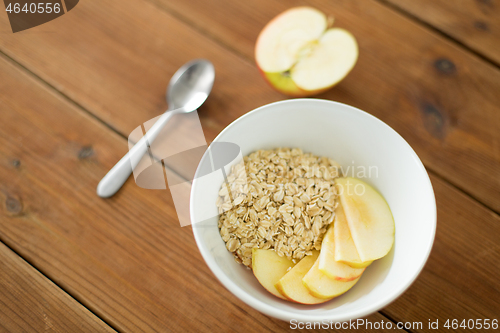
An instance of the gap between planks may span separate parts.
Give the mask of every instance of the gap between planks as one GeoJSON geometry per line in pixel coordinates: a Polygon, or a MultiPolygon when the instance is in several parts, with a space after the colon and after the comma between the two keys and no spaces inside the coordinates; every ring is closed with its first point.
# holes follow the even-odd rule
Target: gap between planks
{"type": "MultiPolygon", "coordinates": [[[[398,325],[396,324],[401,323],[396,320],[392,318],[392,317],[385,313],[384,309],[383,309],[379,311],[380,314],[384,316],[392,322],[397,326],[398,325]]],[[[398,329],[407,332],[412,333],[412,331],[403,327],[404,328],[398,329]]]]}
{"type": "MultiPolygon", "coordinates": [[[[388,8],[397,14],[398,14],[413,22],[418,24],[425,29],[437,35],[463,49],[472,55],[493,66],[500,69],[500,63],[498,63],[494,60],[482,54],[445,32],[421,19],[415,15],[394,4],[389,2],[386,0],[371,0],[377,3],[388,8]]],[[[156,0],[146,0],[158,8],[172,15],[185,23],[194,29],[199,33],[211,39],[228,50],[239,56],[249,62],[253,64],[254,60],[250,58],[219,38],[213,34],[208,32],[199,25],[194,20],[190,20],[187,16],[176,10],[156,0]]]]}
{"type": "MultiPolygon", "coordinates": [[[[500,69],[500,65],[488,58],[475,51],[461,42],[429,24],[412,14],[407,12],[386,0],[373,0],[373,1],[389,8],[398,14],[412,21],[415,21],[429,30],[461,47],[473,55],[493,66],[500,69]]],[[[244,60],[251,65],[254,65],[254,61],[213,34],[209,33],[195,22],[190,20],[184,15],[155,0],[147,0],[159,9],[178,18],[187,25],[191,27],[202,35],[212,40],[221,46],[244,60]]],[[[121,137],[128,139],[124,134],[103,120],[48,82],[16,60],[4,52],[0,48],[0,55],[9,60],[52,90],[58,93],[61,97],[99,122],[121,137]]],[[[445,175],[442,174],[430,167],[425,165],[426,170],[433,175],[449,184],[456,189],[471,198],[482,206],[493,212],[496,215],[500,216],[500,212],[484,203],[469,192],[453,182],[448,180],[445,175]]],[[[171,168],[168,169],[181,179],[185,180],[187,179],[171,168]]]]}
{"type": "MultiPolygon", "coordinates": [[[[467,52],[474,56],[500,70],[500,64],[476,51],[453,37],[406,11],[385,0],[373,0],[374,2],[386,7],[398,14],[415,23],[417,23],[422,27],[430,32],[435,34],[463,49],[467,52]]],[[[197,32],[219,44],[219,45],[238,56],[251,65],[254,65],[254,60],[250,58],[213,34],[208,32],[200,26],[194,20],[190,20],[187,16],[157,0],[147,0],[159,9],[164,11],[180,20],[197,31],[197,32]]],[[[495,214],[500,216],[500,212],[484,203],[475,196],[470,193],[453,182],[448,180],[444,175],[426,165],[425,166],[427,171],[449,184],[453,187],[471,198],[475,201],[495,214]]]]}
{"type": "MultiPolygon", "coordinates": [[[[23,71],[41,84],[58,95],[64,100],[67,101],[76,107],[80,111],[89,115],[94,119],[106,126],[111,131],[117,134],[125,140],[127,139],[124,135],[106,123],[65,94],[49,83],[47,82],[11,57],[7,55],[2,51],[0,49],[0,56],[13,65],[23,71]]],[[[72,298],[91,312],[92,314],[101,319],[104,323],[117,332],[121,332],[118,328],[92,310],[92,306],[89,306],[84,302],[61,286],[42,270],[38,269],[37,266],[22,256],[3,239],[0,237],[0,242],[10,249],[14,253],[28,263],[32,268],[36,270],[60,289],[72,298]]],[[[381,311],[377,312],[395,324],[399,323],[381,311]]],[[[186,179],[174,171],[172,170],[179,177],[185,180],[186,179]]],[[[237,307],[244,311],[238,304],[232,303],[237,307]]],[[[411,333],[413,332],[405,329],[404,331],[411,333]]]]}
{"type": "Polygon", "coordinates": [[[66,290],[41,270],[39,269],[28,260],[22,256],[12,247],[4,240],[0,237],[0,243],[7,247],[13,253],[20,258],[25,262],[34,270],[41,274],[45,278],[50,281],[58,288],[86,309],[93,315],[98,318],[109,327],[116,332],[121,333],[119,329],[113,325],[104,318],[103,318],[94,312],[91,307],[88,306],[66,290]]]}
{"type": "MultiPolygon", "coordinates": [[[[77,102],[48,82],[43,79],[39,76],[5,53],[0,49],[0,57],[2,57],[8,62],[24,71],[29,75],[33,76],[40,84],[44,85],[57,94],[63,99],[80,110],[88,115],[109,129],[109,130],[128,141],[128,137],[127,137],[115,128],[98,117],[93,113],[84,108],[82,105],[77,102]]],[[[172,168],[168,168],[171,173],[183,180],[188,181],[188,180],[172,168]]],[[[160,161],[153,156],[158,163],[160,161]]]]}
{"type": "MultiPolygon", "coordinates": [[[[434,26],[415,15],[409,12],[393,3],[389,2],[386,0],[373,0],[390,9],[396,13],[412,21],[417,23],[421,26],[430,31],[438,35],[470,53],[470,54],[491,65],[499,69],[500,69],[500,64],[493,59],[479,52],[457,39],[452,36],[446,32],[434,26]]],[[[148,0],[153,1],[155,0],[148,0]]]]}
{"type": "MultiPolygon", "coordinates": [[[[18,67],[67,101],[105,126],[110,130],[126,140],[126,136],[85,108],[80,104],[27,68],[17,61],[0,50],[0,55],[9,62],[18,67]]],[[[413,21],[415,21],[428,30],[454,43],[484,61],[500,69],[499,64],[475,51],[454,38],[411,14],[392,4],[388,3],[384,0],[375,0],[379,3],[388,7],[399,14],[413,21]]],[[[154,0],[148,0],[161,10],[165,11],[177,17],[185,23],[193,28],[201,34],[214,41],[223,47],[252,65],[254,61],[238,51],[212,34],[208,33],[195,23],[190,21],[187,17],[164,5],[160,4],[154,0]]],[[[483,203],[466,191],[450,182],[443,176],[432,169],[427,167],[428,172],[447,183],[496,215],[500,215],[495,210],[483,203]]],[[[119,332],[117,328],[112,325],[96,314],[87,306],[64,289],[19,254],[1,239],[0,241],[15,253],[43,275],[50,280],[62,290],[95,315],[106,323],[110,327],[119,332]]],[[[378,312],[392,322],[398,323],[382,310],[378,312]]],[[[183,179],[183,176],[177,175],[183,179]]],[[[412,332],[411,331],[404,329],[408,332],[412,332]]]]}
{"type": "Polygon", "coordinates": [[[248,57],[243,53],[239,51],[228,43],[224,42],[222,39],[202,28],[202,26],[198,25],[196,21],[188,19],[188,16],[184,15],[180,12],[168,7],[162,3],[155,0],[146,0],[154,5],[154,6],[178,19],[191,28],[202,35],[210,39],[229,51],[241,58],[252,65],[254,65],[254,60],[248,57]]]}

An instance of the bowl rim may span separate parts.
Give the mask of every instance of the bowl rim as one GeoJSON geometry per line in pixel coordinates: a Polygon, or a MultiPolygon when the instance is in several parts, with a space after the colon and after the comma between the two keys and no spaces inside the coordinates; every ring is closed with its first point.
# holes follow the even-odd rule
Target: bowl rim
{"type": "MultiPolygon", "coordinates": [[[[389,297],[374,303],[359,310],[354,310],[334,318],[330,315],[326,314],[300,313],[292,313],[287,310],[280,309],[253,297],[236,284],[221,271],[208,253],[204,253],[201,249],[200,242],[201,237],[196,228],[191,225],[196,244],[206,264],[223,286],[245,303],[260,312],[282,320],[290,322],[295,319],[298,322],[320,322],[325,320],[337,322],[349,321],[364,317],[376,312],[390,304],[402,295],[415,281],[422,271],[429,258],[434,243],[437,225],[437,209],[435,195],[430,178],[422,162],[414,150],[402,136],[386,123],[369,113],[355,107],[342,103],[329,100],[313,98],[295,98],[269,103],[254,109],[244,114],[233,121],[222,130],[215,138],[212,142],[217,142],[222,135],[237,123],[243,120],[276,105],[291,104],[302,102],[336,105],[345,108],[362,116],[366,116],[371,118],[395,133],[404,143],[422,171],[426,176],[426,184],[429,188],[432,201],[431,213],[433,226],[432,231],[428,236],[428,240],[430,245],[426,250],[424,258],[415,273],[400,290],[389,297]]],[[[196,176],[193,180],[190,196],[190,218],[194,213],[193,201],[194,197],[194,190],[197,183],[196,176]]]]}

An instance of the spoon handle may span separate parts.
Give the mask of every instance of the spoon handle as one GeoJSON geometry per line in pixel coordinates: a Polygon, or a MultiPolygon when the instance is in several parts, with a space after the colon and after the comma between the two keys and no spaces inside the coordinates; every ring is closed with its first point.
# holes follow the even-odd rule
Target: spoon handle
{"type": "Polygon", "coordinates": [[[102,178],[97,187],[97,195],[104,198],[110,197],[116,193],[123,185],[144,155],[148,152],[148,148],[153,142],[171,117],[175,114],[182,112],[183,108],[165,112],[146,133],[112,169],[102,178]]]}

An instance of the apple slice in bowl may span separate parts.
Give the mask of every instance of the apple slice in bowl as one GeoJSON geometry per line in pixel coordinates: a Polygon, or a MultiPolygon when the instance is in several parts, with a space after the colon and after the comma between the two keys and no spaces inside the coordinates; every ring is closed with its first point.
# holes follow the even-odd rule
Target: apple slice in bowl
{"type": "Polygon", "coordinates": [[[279,298],[286,299],[276,288],[275,286],[278,282],[289,270],[295,266],[293,262],[285,257],[281,257],[273,250],[268,250],[253,248],[252,251],[252,270],[259,283],[268,291],[279,298]]]}
{"type": "Polygon", "coordinates": [[[340,204],[342,205],[350,232],[361,261],[364,262],[372,261],[384,257],[391,249],[395,239],[395,225],[393,216],[391,210],[384,197],[368,184],[360,179],[349,177],[337,178],[335,182],[339,190],[340,204]]]}
{"type": "Polygon", "coordinates": [[[329,300],[335,297],[339,296],[343,294],[353,287],[358,281],[360,279],[361,275],[354,279],[349,281],[340,281],[329,277],[325,274],[319,269],[319,260],[316,261],[308,272],[304,276],[302,280],[303,284],[311,295],[317,298],[329,300]]]}
{"type": "Polygon", "coordinates": [[[364,272],[365,268],[354,268],[345,263],[336,260],[336,249],[337,245],[335,241],[335,225],[338,221],[337,216],[334,224],[330,225],[323,239],[320,254],[318,260],[318,269],[324,274],[330,278],[338,281],[342,281],[346,282],[354,280],[360,277],[363,272],[364,272]]]}
{"type": "Polygon", "coordinates": [[[354,268],[363,268],[368,266],[373,262],[371,261],[362,262],[360,258],[357,250],[351,235],[343,207],[340,203],[335,210],[335,221],[333,227],[335,250],[335,261],[342,262],[354,268]]]}
{"type": "Polygon", "coordinates": [[[303,279],[313,266],[318,258],[319,252],[317,251],[312,251],[312,255],[303,258],[288,272],[277,282],[275,286],[278,291],[289,300],[301,304],[317,304],[325,302],[333,297],[325,297],[319,298],[312,295],[303,282],[303,279]]]}

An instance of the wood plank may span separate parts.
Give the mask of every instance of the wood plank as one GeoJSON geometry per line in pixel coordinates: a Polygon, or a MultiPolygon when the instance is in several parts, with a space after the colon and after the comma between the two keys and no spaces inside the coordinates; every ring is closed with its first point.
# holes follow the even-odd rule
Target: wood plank
{"type": "MultiPolygon", "coordinates": [[[[147,1],[103,1],[87,0],[58,20],[24,34],[4,34],[0,42],[0,49],[124,135],[128,135],[139,124],[156,116],[165,108],[164,89],[169,78],[181,64],[192,58],[207,57],[215,63],[217,75],[213,93],[199,111],[207,140],[211,140],[231,121],[257,106],[285,98],[271,90],[258,73],[253,63],[253,46],[260,29],[275,15],[292,6],[307,3],[301,0],[256,0],[249,2],[188,0],[184,1],[154,0],[156,6],[147,1]],[[223,47],[205,38],[203,33],[228,46],[223,47]],[[198,28],[187,27],[177,16],[198,28]],[[233,54],[231,50],[241,53],[246,60],[233,54]],[[169,9],[173,14],[162,12],[159,8],[169,9]]],[[[387,122],[409,142],[429,168],[495,210],[500,210],[500,156],[500,94],[500,71],[377,2],[360,0],[341,0],[334,2],[307,0],[309,4],[335,16],[338,26],[351,30],[359,41],[361,56],[353,72],[338,87],[318,97],[347,103],[367,111],[387,122]]],[[[0,28],[6,25],[6,18],[0,17],[0,28]]]]}
{"type": "MultiPolygon", "coordinates": [[[[89,0],[80,4],[77,9],[40,29],[54,29],[55,33],[45,31],[11,35],[5,34],[0,41],[0,49],[15,59],[124,135],[128,135],[138,124],[152,118],[165,109],[164,88],[170,75],[186,60],[204,56],[215,63],[217,75],[213,93],[199,112],[207,140],[211,140],[231,121],[257,106],[285,98],[271,90],[259,75],[253,63],[253,46],[260,29],[276,14],[294,5],[304,4],[303,0],[257,0],[250,2],[188,0],[184,1],[153,0],[157,7],[147,1],[129,2],[89,0]],[[201,31],[228,46],[224,49],[175,17],[180,16],[201,31]],[[247,62],[229,51],[234,49],[245,57],[247,62]],[[174,15],[160,11],[158,7],[169,9],[174,15]]],[[[409,142],[429,168],[496,211],[500,210],[500,156],[500,94],[500,71],[377,2],[360,0],[328,2],[309,0],[308,3],[336,17],[337,25],[351,30],[359,41],[361,56],[355,69],[340,85],[318,97],[347,103],[367,111],[387,122],[409,142]]],[[[5,18],[0,18],[0,27],[7,25],[5,18]]]]}
{"type": "Polygon", "coordinates": [[[429,24],[460,42],[476,52],[484,56],[500,66],[500,2],[491,0],[460,0],[456,1],[436,0],[421,0],[417,1],[409,0],[381,0],[387,2],[408,13],[429,24]]]}
{"type": "MultiPolygon", "coordinates": [[[[0,104],[7,124],[17,124],[0,130],[0,192],[5,205],[0,223],[1,237],[59,284],[83,301],[95,312],[123,331],[207,329],[231,328],[252,331],[270,330],[279,331],[287,328],[288,324],[265,317],[241,303],[218,283],[205,265],[196,248],[189,229],[178,227],[173,216],[172,205],[165,192],[144,191],[128,183],[126,189],[110,200],[100,200],[95,195],[93,186],[99,179],[98,175],[120,154],[120,145],[124,140],[31,80],[1,60],[0,71],[4,79],[0,87],[0,104]],[[33,100],[23,99],[27,93],[33,100]]],[[[498,261],[500,252],[497,242],[500,232],[499,217],[438,178],[431,177],[438,201],[439,221],[436,242],[429,263],[415,284],[400,298],[382,311],[398,321],[425,321],[437,318],[442,322],[448,318],[492,318],[500,312],[498,280],[499,267],[490,263],[498,261]]],[[[376,313],[370,320],[379,321],[385,318],[376,313]]]]}
{"type": "MultiPolygon", "coordinates": [[[[178,224],[169,192],[142,190],[129,181],[120,193],[108,200],[99,199],[95,193],[95,187],[101,176],[126,150],[126,140],[16,67],[0,58],[0,108],[3,114],[0,130],[0,199],[3,204],[0,217],[0,238],[7,244],[95,313],[122,332],[198,332],[213,331],[278,332],[288,330],[289,323],[270,318],[247,306],[226,290],[216,279],[205,264],[195,244],[190,228],[181,228],[178,224]]],[[[367,318],[372,322],[386,320],[379,312],[367,318]]]]}
{"type": "MultiPolygon", "coordinates": [[[[25,112],[23,118],[31,119],[35,124],[15,118],[18,129],[13,129],[13,135],[3,139],[7,152],[2,162],[9,172],[4,176],[0,176],[12,195],[18,195],[34,209],[25,221],[19,217],[8,220],[9,231],[12,243],[20,244],[27,254],[48,266],[55,276],[70,276],[64,280],[76,290],[93,290],[97,277],[92,277],[93,283],[89,283],[71,271],[59,274],[59,265],[51,266],[55,263],[69,263],[67,258],[46,248],[52,243],[62,243],[60,250],[65,254],[76,243],[75,249],[84,249],[83,254],[75,255],[71,262],[72,269],[80,273],[89,274],[85,268],[86,264],[98,271],[97,276],[105,276],[113,287],[113,293],[106,288],[97,291],[98,296],[90,295],[97,307],[110,300],[106,296],[104,302],[99,297],[112,295],[115,308],[102,310],[112,319],[125,322],[125,327],[162,327],[166,323],[149,312],[159,315],[150,303],[143,301],[139,313],[146,320],[154,319],[144,325],[136,315],[130,314],[128,309],[121,307],[118,303],[126,300],[121,298],[131,284],[147,300],[152,299],[156,302],[163,298],[163,303],[170,297],[168,304],[175,304],[176,300],[185,300],[180,294],[176,297],[150,289],[145,280],[137,271],[147,271],[155,280],[164,282],[161,277],[180,276],[181,269],[170,264],[170,260],[175,261],[199,278],[198,274],[206,274],[205,281],[213,288],[218,286],[222,291],[216,295],[222,294],[226,291],[217,284],[205,267],[203,273],[198,272],[204,265],[195,248],[189,232],[185,235],[172,229],[170,233],[164,231],[158,221],[165,216],[170,216],[167,223],[173,223],[174,218],[171,210],[163,206],[168,199],[159,194],[140,190],[128,183],[127,189],[111,200],[105,202],[95,201],[93,187],[104,173],[126,150],[124,143],[117,136],[101,134],[105,130],[89,120],[98,129],[82,126],[82,120],[73,116],[66,116],[61,120],[65,108],[72,110],[71,105],[63,107],[52,107],[48,110],[58,110],[57,116],[43,113],[43,116],[25,112]],[[193,250],[194,255],[188,263],[182,262],[170,253],[176,249],[172,244],[178,245],[174,240],[185,236],[183,248],[193,250]],[[27,163],[32,166],[21,176],[12,170],[17,163],[7,164],[15,155],[24,156],[21,165],[27,163]],[[75,129],[74,133],[59,134],[51,121],[57,124],[61,122],[68,123],[75,129]],[[30,230],[35,221],[59,236],[55,242],[52,235],[37,229],[27,233],[18,231],[30,230]],[[41,126],[42,133],[50,133],[31,138],[21,130],[23,127],[37,129],[41,126]],[[93,150],[84,149],[81,156],[88,156],[90,150],[95,154],[79,162],[76,157],[81,149],[93,145],[93,150]],[[168,253],[169,260],[153,257],[153,253],[168,253]],[[39,248],[29,248],[30,239],[38,240],[39,248]],[[67,145],[60,147],[55,137],[59,135],[67,145]],[[40,145],[41,141],[53,142],[49,148],[40,145]],[[23,146],[18,146],[11,138],[20,138],[23,146]],[[55,166],[41,163],[50,157],[55,166]],[[65,194],[65,203],[60,203],[60,192],[65,194]],[[93,209],[82,209],[82,202],[93,209]],[[73,192],[74,185],[78,185],[79,192],[73,192]],[[64,168],[56,166],[61,162],[65,162],[64,168]],[[32,167],[41,164],[42,171],[32,167]],[[172,243],[163,244],[163,237],[172,243]],[[50,183],[53,189],[47,188],[46,183],[50,183]],[[130,249],[142,252],[141,256],[130,249]],[[103,274],[108,272],[108,265],[113,273],[103,274]],[[143,255],[151,256],[145,261],[143,255]],[[69,175],[68,170],[76,170],[69,175]],[[96,262],[103,263],[101,268],[96,262]],[[30,142],[28,149],[25,142],[30,142]],[[109,239],[114,239],[110,245],[109,239]],[[142,237],[136,238],[137,233],[142,237]]],[[[433,36],[423,29],[376,3],[367,2],[339,1],[337,15],[340,26],[347,27],[358,36],[365,36],[359,39],[363,56],[351,76],[334,90],[321,96],[326,98],[337,99],[365,109],[382,118],[403,134],[417,150],[427,164],[435,170],[445,173],[448,178],[456,181],[461,186],[482,199],[488,197],[484,201],[495,207],[496,189],[498,139],[496,131],[498,120],[498,97],[494,93],[498,85],[498,75],[496,70],[449,44],[445,43],[439,38],[433,36]],[[455,62],[457,71],[453,73],[443,73],[443,66],[434,67],[437,56],[451,59],[455,62]],[[430,101],[433,103],[420,105],[422,101],[430,101]],[[358,82],[366,82],[366,86],[361,86],[358,82]],[[434,104],[438,105],[440,109],[433,109],[434,104]],[[394,112],[395,107],[402,112],[394,112]]],[[[71,47],[64,43],[60,45],[48,34],[20,39],[6,38],[1,41],[3,50],[72,98],[88,107],[94,113],[96,109],[113,122],[120,122],[125,128],[129,116],[133,116],[138,109],[130,106],[146,105],[156,98],[157,104],[163,106],[161,99],[163,89],[155,88],[157,93],[151,93],[146,78],[152,78],[157,87],[160,81],[155,73],[151,74],[135,54],[149,60],[148,65],[160,70],[163,64],[166,46],[161,46],[161,37],[169,40],[171,34],[163,31],[176,31],[172,30],[157,29],[161,26],[177,28],[182,38],[190,40],[187,44],[180,43],[184,55],[191,55],[196,52],[188,44],[205,46],[201,52],[212,52],[217,56],[217,69],[225,78],[214,86],[214,94],[207,103],[205,110],[209,116],[203,119],[207,136],[218,131],[233,116],[243,113],[245,105],[258,104],[278,96],[257,79],[254,68],[233,55],[224,53],[225,50],[210,42],[204,41],[203,37],[195,31],[189,30],[181,23],[171,16],[157,11],[146,3],[124,3],[126,18],[129,11],[135,11],[141,14],[130,21],[141,26],[150,20],[156,24],[156,29],[147,30],[141,37],[151,43],[140,42],[136,29],[130,29],[123,23],[115,21],[110,24],[101,17],[95,2],[87,1],[81,12],[82,18],[74,14],[71,25],[64,26],[63,32],[57,38],[69,38],[69,31],[80,39],[72,40],[71,47]],[[101,99],[106,96],[98,89],[103,89],[109,93],[114,92],[107,84],[124,94],[120,96],[132,104],[124,105],[126,112],[111,107],[114,102],[109,96],[105,101],[110,104],[104,105],[101,99]],[[69,69],[76,68],[70,65],[78,64],[77,69],[71,75],[46,65],[59,53],[69,69]],[[123,41],[117,42],[105,34],[113,28],[122,29],[131,34],[129,45],[123,41]],[[140,84],[134,86],[120,80],[120,72],[130,70],[140,84]],[[77,32],[91,30],[97,36],[95,45],[77,32]],[[93,18],[92,24],[98,26],[102,23],[101,33],[93,31],[89,23],[84,24],[84,14],[93,18]],[[78,85],[72,81],[76,75],[81,80],[79,90],[74,88],[78,85]],[[250,99],[247,94],[237,94],[242,91],[256,92],[250,99]],[[132,90],[144,95],[135,101],[132,90]],[[100,93],[93,102],[89,91],[100,93]],[[81,55],[72,49],[87,51],[91,55],[85,54],[81,55]],[[114,63],[109,60],[110,53],[118,58],[114,63]],[[131,65],[137,64],[144,67],[120,67],[124,64],[131,65]],[[140,47],[128,48],[128,46],[136,42],[140,47]],[[45,49],[45,54],[39,54],[43,44],[45,49]],[[97,66],[109,62],[109,66],[97,66]],[[141,47],[149,48],[146,53],[141,47]],[[239,80],[234,79],[233,75],[237,75],[239,80]],[[229,112],[223,115],[220,110],[229,112]],[[95,64],[99,70],[92,69],[95,64]],[[115,49],[105,44],[111,44],[115,49]],[[137,60],[132,61],[127,56],[137,60]],[[92,78],[86,79],[86,74],[92,78]],[[205,47],[212,48],[207,51],[205,47]]],[[[441,265],[429,265],[420,278],[428,282],[420,284],[414,293],[413,299],[405,300],[406,294],[396,302],[405,306],[410,314],[424,321],[429,317],[420,314],[430,312],[443,319],[455,315],[450,309],[457,310],[456,314],[465,315],[465,309],[469,306],[479,310],[483,316],[490,315],[489,310],[476,304],[479,298],[497,294],[478,295],[456,280],[455,276],[461,276],[472,285],[481,284],[484,277],[484,269],[473,262],[467,253],[462,253],[460,249],[475,249],[477,254],[491,252],[491,256],[495,259],[497,248],[491,249],[490,244],[498,239],[498,217],[491,212],[462,194],[454,188],[433,179],[440,207],[440,219],[439,224],[445,236],[438,236],[439,252],[434,260],[441,265]],[[453,253],[457,261],[452,264],[450,272],[444,272],[441,263],[447,263],[448,253],[453,253]],[[465,227],[467,219],[469,228],[456,229],[455,220],[462,216],[469,217],[458,222],[461,227],[465,227]],[[474,231],[469,225],[485,226],[488,232],[474,231]],[[451,281],[451,286],[446,288],[446,282],[441,279],[441,274],[451,281]],[[447,214],[442,216],[442,203],[447,214]]],[[[192,311],[197,316],[202,316],[205,311],[213,311],[214,318],[234,316],[229,310],[222,315],[216,312],[222,308],[202,310],[191,301],[187,300],[187,305],[174,309],[174,314],[192,311]],[[194,304],[194,310],[189,309],[194,304]]],[[[270,9],[265,15],[272,15],[294,3],[279,3],[270,1],[266,7],[270,9]]],[[[399,320],[407,320],[406,312],[392,305],[385,310],[399,320]]],[[[249,310],[243,314],[237,313],[238,318],[244,323],[249,313],[269,327],[262,317],[249,310]]],[[[235,304],[242,305],[229,294],[225,303],[234,309],[235,304]]],[[[106,9],[115,9],[116,2],[111,1],[101,4],[106,9]]],[[[491,287],[491,280],[487,280],[487,287],[479,289],[479,293],[487,292],[491,287]]],[[[26,107],[35,110],[40,109],[39,103],[32,102],[26,107]]],[[[198,286],[203,285],[194,278],[187,276],[186,280],[198,286]]],[[[246,25],[245,13],[242,9],[240,19],[240,25],[246,25]]],[[[174,281],[168,281],[168,286],[174,290],[180,286],[174,281]]],[[[490,300],[487,304],[498,313],[498,305],[490,300]]],[[[186,292],[198,297],[198,291],[188,288],[186,292]]],[[[22,100],[26,94],[14,94],[13,98],[22,100]]],[[[212,26],[203,21],[197,21],[208,29],[212,26]]],[[[488,270],[498,274],[497,267],[488,267],[488,270]]],[[[331,8],[331,4],[323,4],[324,8],[331,8]]],[[[197,12],[193,8],[193,13],[200,15],[201,9],[197,12]]],[[[130,122],[130,129],[138,124],[130,122]]],[[[196,328],[203,327],[198,323],[194,323],[196,328]]],[[[239,26],[235,25],[233,29],[238,32],[239,26]]],[[[127,39],[121,35],[112,37],[127,39]]],[[[253,24],[263,23],[256,19],[253,24]]],[[[200,298],[200,302],[211,298],[200,298]]],[[[211,300],[223,301],[216,297],[211,300]]],[[[138,121],[138,123],[150,117],[146,117],[138,121]]],[[[71,13],[63,17],[71,17],[71,13]]]]}
{"type": "Polygon", "coordinates": [[[115,332],[114,330],[45,277],[2,243],[0,243],[0,332],[45,332],[49,331],[60,332],[115,332]]]}
{"type": "MultiPolygon", "coordinates": [[[[207,101],[200,109],[203,128],[208,139],[213,139],[223,127],[242,114],[263,104],[281,99],[282,95],[274,92],[265,85],[255,85],[255,81],[262,83],[260,76],[254,67],[174,17],[162,11],[147,1],[106,1],[91,0],[82,2],[69,13],[51,23],[32,29],[27,34],[4,34],[0,42],[1,50],[83,107],[97,116],[125,136],[142,123],[166,111],[165,91],[169,80],[176,70],[187,61],[197,58],[207,58],[215,64],[216,79],[212,93],[207,101]]],[[[2,16],[0,20],[0,28],[8,29],[8,21],[2,16]]]]}
{"type": "MultiPolygon", "coordinates": [[[[496,211],[500,212],[500,149],[500,93],[500,71],[434,33],[375,1],[355,0],[340,0],[333,2],[317,0],[258,0],[243,2],[227,0],[206,1],[200,0],[151,0],[215,38],[253,62],[254,43],[261,29],[271,18],[290,7],[309,4],[335,17],[337,26],[345,28],[352,32],[358,40],[360,48],[359,61],[351,74],[335,88],[319,97],[342,102],[358,107],[382,119],[402,135],[411,145],[429,168],[496,211]]],[[[419,5],[420,1],[412,1],[415,7],[419,5]]],[[[449,6],[455,6],[455,2],[449,2],[449,6]]]]}

